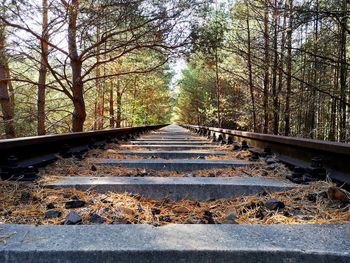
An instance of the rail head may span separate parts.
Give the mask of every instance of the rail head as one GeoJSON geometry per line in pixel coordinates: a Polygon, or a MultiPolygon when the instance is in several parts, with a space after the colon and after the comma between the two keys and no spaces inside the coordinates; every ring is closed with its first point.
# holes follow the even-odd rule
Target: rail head
{"type": "Polygon", "coordinates": [[[19,173],[23,173],[23,169],[27,169],[29,167],[43,166],[57,159],[57,155],[66,156],[71,156],[73,155],[80,156],[90,148],[95,148],[102,147],[108,142],[110,142],[116,139],[130,139],[130,136],[158,129],[166,126],[169,124],[162,124],[158,125],[154,125],[124,128],[117,128],[94,131],[71,133],[20,138],[0,140],[0,173],[3,178],[5,172],[7,177],[15,171],[19,173]]]}
{"type": "Polygon", "coordinates": [[[76,140],[82,140],[100,138],[106,138],[116,136],[131,134],[140,133],[158,129],[166,126],[169,124],[161,124],[159,125],[154,125],[133,127],[121,128],[110,128],[102,130],[70,133],[47,135],[40,136],[22,137],[11,139],[4,139],[0,140],[0,151],[17,148],[18,147],[40,145],[50,143],[71,141],[76,140]]]}
{"type": "Polygon", "coordinates": [[[243,138],[258,140],[268,142],[275,143],[308,149],[330,152],[340,154],[350,155],[350,144],[346,143],[335,142],[319,140],[302,138],[296,137],[292,137],[277,135],[264,134],[260,133],[226,129],[211,127],[191,125],[182,125],[185,127],[195,130],[202,130],[225,134],[228,135],[237,136],[243,138]]]}
{"type": "Polygon", "coordinates": [[[280,160],[288,160],[293,163],[293,166],[304,166],[305,163],[310,163],[314,157],[320,157],[324,166],[325,166],[330,174],[334,175],[333,178],[337,177],[342,178],[340,181],[347,182],[350,186],[350,167],[349,163],[350,157],[350,144],[344,143],[325,141],[320,140],[291,137],[250,132],[211,127],[184,124],[182,126],[200,134],[205,135],[218,137],[220,135],[224,138],[230,137],[232,141],[239,142],[246,141],[248,145],[258,148],[270,148],[277,155],[280,160]]]}

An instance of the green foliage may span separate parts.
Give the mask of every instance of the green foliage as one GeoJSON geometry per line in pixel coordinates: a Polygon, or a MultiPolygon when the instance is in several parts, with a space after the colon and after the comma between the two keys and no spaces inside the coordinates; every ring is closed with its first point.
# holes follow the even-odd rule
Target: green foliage
{"type": "MultiPolygon", "coordinates": [[[[175,110],[178,122],[195,124],[216,126],[217,102],[217,98],[215,74],[215,70],[209,65],[205,61],[202,54],[197,53],[192,56],[191,60],[188,64],[187,68],[182,71],[182,77],[178,84],[178,96],[175,110]]],[[[241,104],[239,101],[244,99],[242,92],[227,74],[221,73],[220,76],[222,88],[220,101],[222,114],[223,124],[227,127],[236,128],[240,125],[241,119],[244,113],[237,110],[237,106],[241,104]]]]}
{"type": "Polygon", "coordinates": [[[205,55],[206,59],[209,61],[214,61],[217,49],[218,49],[222,46],[225,39],[225,33],[228,29],[227,18],[228,20],[227,12],[223,9],[216,10],[212,10],[205,16],[206,20],[203,24],[198,25],[192,29],[193,49],[193,53],[200,52],[205,55]]]}

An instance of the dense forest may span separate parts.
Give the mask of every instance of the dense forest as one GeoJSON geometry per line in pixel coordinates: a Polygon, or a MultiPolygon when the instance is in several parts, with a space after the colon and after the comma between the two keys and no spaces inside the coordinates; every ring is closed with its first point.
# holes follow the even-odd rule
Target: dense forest
{"type": "Polygon", "coordinates": [[[112,127],[133,126],[169,122],[174,99],[171,94],[170,83],[173,74],[170,68],[170,61],[180,54],[190,41],[189,21],[194,18],[201,4],[191,0],[170,1],[140,0],[131,1],[97,0],[44,0],[18,1],[2,0],[0,12],[0,69],[1,133],[8,138],[19,136],[38,135],[112,127]]]}
{"type": "Polygon", "coordinates": [[[0,137],[13,137],[86,130],[160,123],[177,122],[230,128],[275,134],[341,141],[350,141],[350,93],[348,73],[349,41],[349,4],[347,0],[220,0],[215,1],[183,0],[176,1],[144,0],[64,0],[18,1],[2,0],[0,12],[0,123],[0,137]],[[175,78],[174,65],[178,60],[185,60],[185,65],[180,75],[175,78]]]}
{"type": "Polygon", "coordinates": [[[248,130],[267,133],[329,140],[350,141],[349,124],[350,115],[349,108],[348,53],[349,45],[348,35],[350,31],[348,26],[349,4],[347,0],[334,1],[312,0],[239,0],[218,3],[206,14],[206,19],[193,30],[193,48],[179,84],[178,113],[181,122],[248,130]]]}

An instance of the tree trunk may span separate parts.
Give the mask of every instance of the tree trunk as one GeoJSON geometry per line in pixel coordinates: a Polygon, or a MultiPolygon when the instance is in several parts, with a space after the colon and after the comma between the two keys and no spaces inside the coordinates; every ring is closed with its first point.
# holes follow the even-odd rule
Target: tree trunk
{"type": "Polygon", "coordinates": [[[116,113],[116,128],[120,128],[121,126],[121,114],[122,108],[121,110],[122,102],[122,95],[120,87],[120,82],[118,78],[117,90],[116,97],[116,108],[117,106],[116,113]]]}
{"type": "MultiPolygon", "coordinates": [[[[85,119],[86,119],[86,109],[83,94],[83,85],[82,81],[74,81],[73,84],[73,104],[74,108],[72,122],[72,131],[75,132],[79,132],[83,131],[85,119]]],[[[79,72],[78,68],[73,71],[74,72],[76,71],[81,73],[81,67],[79,72]]],[[[76,67],[72,67],[72,69],[74,68],[76,67]]]]}
{"type": "MultiPolygon", "coordinates": [[[[319,35],[318,37],[319,31],[319,15],[318,11],[319,7],[319,1],[317,0],[315,4],[316,6],[316,18],[314,22],[314,29],[313,50],[313,61],[314,59],[313,67],[313,71],[312,82],[315,87],[317,87],[319,82],[318,79],[319,64],[318,63],[319,58],[317,57],[318,51],[318,43],[319,35]]],[[[316,90],[312,87],[311,94],[311,98],[309,101],[309,110],[308,117],[309,115],[308,126],[307,131],[310,138],[315,138],[316,120],[316,90]]]]}
{"type": "Polygon", "coordinates": [[[94,104],[94,119],[93,126],[93,130],[97,130],[97,102],[98,104],[97,100],[97,96],[98,97],[96,93],[96,98],[94,104]]]}
{"type": "Polygon", "coordinates": [[[10,81],[8,80],[10,77],[9,72],[9,68],[5,48],[5,26],[0,22],[0,103],[2,111],[4,126],[5,134],[6,138],[14,138],[16,135],[14,125],[14,111],[13,104],[11,101],[11,96],[9,92],[10,81]]]}
{"type": "Polygon", "coordinates": [[[340,59],[339,57],[340,63],[340,95],[341,99],[340,106],[340,123],[339,127],[340,131],[340,141],[346,141],[346,122],[347,118],[346,105],[347,73],[347,59],[346,55],[347,33],[347,24],[348,18],[347,9],[347,0],[342,0],[342,11],[343,13],[340,24],[340,59]]]}
{"type": "Polygon", "coordinates": [[[268,107],[269,107],[268,103],[269,97],[269,71],[270,67],[269,48],[269,40],[270,42],[269,35],[269,0],[265,0],[264,19],[264,59],[265,67],[264,71],[263,90],[263,96],[264,118],[264,122],[263,131],[264,133],[268,133],[269,129],[269,111],[268,107]]]}
{"type": "Polygon", "coordinates": [[[134,117],[135,109],[135,105],[134,101],[135,102],[137,98],[137,83],[136,85],[137,79],[135,78],[134,88],[132,94],[133,101],[132,106],[131,122],[131,126],[134,126],[134,117]]]}
{"type": "Polygon", "coordinates": [[[251,51],[251,42],[250,29],[249,18],[250,20],[249,12],[249,8],[248,3],[246,0],[247,12],[246,22],[247,28],[247,44],[248,48],[247,53],[247,63],[249,80],[249,84],[250,92],[252,107],[253,130],[255,132],[257,132],[256,114],[255,103],[254,89],[253,78],[252,68],[251,51]]]}
{"type": "Polygon", "coordinates": [[[78,55],[76,34],[77,28],[77,20],[79,5],[79,0],[72,0],[68,12],[68,46],[70,58],[72,73],[72,98],[74,109],[72,116],[72,132],[79,132],[83,131],[84,124],[86,117],[86,110],[83,93],[83,82],[81,78],[82,63],[78,55]]]}
{"type": "Polygon", "coordinates": [[[292,50],[292,33],[293,27],[292,29],[293,23],[292,11],[293,5],[293,0],[288,0],[288,13],[289,13],[288,18],[288,22],[287,43],[287,68],[286,89],[286,95],[285,116],[285,136],[289,136],[290,134],[290,99],[291,93],[292,65],[292,60],[291,56],[292,50]]]}
{"type": "MultiPolygon", "coordinates": [[[[96,121],[96,126],[98,130],[103,129],[104,124],[103,115],[104,112],[103,107],[103,89],[101,83],[101,70],[99,64],[96,68],[96,87],[97,91],[96,100],[96,118],[95,123],[96,121]]],[[[96,36],[97,40],[95,41],[100,41],[100,25],[97,25],[96,30],[96,36]]],[[[100,51],[100,47],[99,45],[96,49],[96,54],[97,52],[96,59],[97,63],[101,62],[100,61],[100,54],[99,56],[100,51]]]]}
{"type": "MultiPolygon", "coordinates": [[[[302,81],[299,86],[300,93],[299,93],[297,105],[298,105],[297,116],[297,121],[296,134],[300,136],[304,134],[306,125],[305,120],[305,106],[308,100],[308,98],[305,93],[307,93],[305,86],[307,75],[307,71],[306,73],[307,68],[306,63],[307,65],[307,52],[303,52],[305,53],[302,56],[302,64],[301,79],[302,81]]],[[[308,29],[308,24],[305,25],[305,29],[304,31],[302,27],[299,41],[299,45],[303,45],[302,36],[304,35],[308,35],[309,30],[308,29]]]]}
{"type": "MultiPolygon", "coordinates": [[[[337,100],[334,98],[332,98],[331,103],[330,115],[329,117],[330,121],[330,125],[328,137],[328,140],[334,141],[336,138],[336,118],[337,100]]],[[[338,70],[336,69],[335,68],[334,73],[333,84],[336,90],[338,89],[338,70]]]]}
{"type": "MultiPolygon", "coordinates": [[[[278,65],[279,63],[278,76],[278,84],[276,97],[274,99],[274,105],[275,111],[279,113],[281,108],[281,103],[279,99],[282,90],[284,73],[283,74],[285,62],[284,60],[285,58],[284,54],[285,50],[286,35],[285,30],[286,32],[286,19],[288,14],[288,10],[284,10],[283,20],[282,25],[281,42],[280,59],[278,65]]],[[[279,129],[280,116],[278,113],[277,116],[275,116],[279,119],[274,121],[278,123],[278,131],[279,129]]]]}
{"type": "Polygon", "coordinates": [[[273,104],[273,133],[278,135],[279,131],[279,109],[278,104],[279,106],[277,87],[277,82],[278,60],[278,49],[277,51],[278,45],[278,15],[279,17],[278,10],[278,1],[276,0],[274,2],[273,20],[274,32],[273,46],[274,56],[272,75],[272,82],[273,104]]]}
{"type": "Polygon", "coordinates": [[[221,120],[220,104],[221,90],[221,83],[219,77],[218,60],[218,48],[216,45],[215,54],[215,67],[216,79],[217,97],[217,112],[218,126],[220,129],[222,125],[221,120]]]}
{"type": "Polygon", "coordinates": [[[114,96],[113,87],[114,86],[110,85],[110,89],[109,102],[109,107],[110,123],[110,128],[114,128],[115,123],[114,110],[114,96]]]}
{"type": "Polygon", "coordinates": [[[38,86],[37,109],[37,134],[42,135],[46,134],[45,122],[46,114],[45,116],[46,86],[47,69],[48,55],[48,0],[42,0],[42,29],[41,52],[41,62],[39,73],[38,86]]]}

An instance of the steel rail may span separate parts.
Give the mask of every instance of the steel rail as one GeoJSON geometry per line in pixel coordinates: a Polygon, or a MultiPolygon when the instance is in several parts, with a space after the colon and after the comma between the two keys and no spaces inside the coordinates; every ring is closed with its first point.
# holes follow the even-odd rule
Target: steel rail
{"type": "Polygon", "coordinates": [[[47,164],[57,159],[58,154],[65,157],[75,155],[79,157],[89,149],[94,148],[103,147],[107,142],[111,142],[118,139],[131,139],[132,136],[158,129],[168,125],[167,124],[156,125],[122,128],[116,128],[94,131],[81,132],[39,136],[17,138],[0,140],[0,174],[3,179],[7,179],[16,174],[15,178],[22,177],[35,178],[36,168],[47,164]]]}
{"type": "Polygon", "coordinates": [[[239,142],[246,141],[249,146],[260,148],[271,148],[280,160],[289,164],[296,166],[303,166],[308,165],[312,158],[317,157],[321,158],[331,177],[337,180],[350,184],[350,144],[318,140],[266,134],[219,128],[185,124],[181,126],[206,136],[214,137],[219,140],[219,139],[235,142],[239,142]]]}

